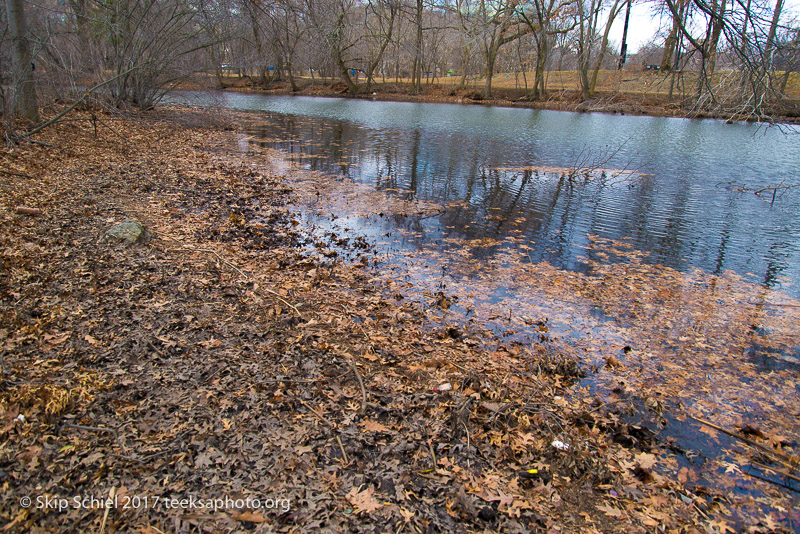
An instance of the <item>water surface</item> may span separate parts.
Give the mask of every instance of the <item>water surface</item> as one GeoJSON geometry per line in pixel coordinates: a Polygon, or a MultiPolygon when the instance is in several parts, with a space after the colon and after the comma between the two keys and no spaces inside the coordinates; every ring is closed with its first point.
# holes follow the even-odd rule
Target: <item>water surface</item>
{"type": "MultiPolygon", "coordinates": [[[[770,287],[782,287],[795,296],[800,295],[800,287],[790,285],[800,272],[800,190],[758,196],[737,189],[800,183],[800,135],[753,124],[727,124],[723,121],[616,115],[441,104],[404,103],[346,99],[221,93],[213,96],[217,103],[237,109],[263,111],[264,121],[251,132],[279,150],[311,156],[300,160],[306,167],[345,176],[411,198],[435,201],[450,206],[435,226],[428,225],[427,240],[455,235],[469,239],[502,238],[510,231],[521,232],[534,261],[545,259],[562,268],[581,270],[588,234],[629,241],[636,249],[650,252],[649,261],[684,270],[695,266],[715,274],[731,270],[770,287]],[[637,170],[645,176],[634,179],[610,175],[585,183],[580,173],[573,181],[560,172],[542,172],[547,167],[637,170]]],[[[193,96],[208,102],[209,94],[193,96]]]]}

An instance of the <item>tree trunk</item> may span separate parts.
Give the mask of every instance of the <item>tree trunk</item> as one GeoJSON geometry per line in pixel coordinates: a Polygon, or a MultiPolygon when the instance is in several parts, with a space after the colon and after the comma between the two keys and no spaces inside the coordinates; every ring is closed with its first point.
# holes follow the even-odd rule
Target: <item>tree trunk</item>
{"type": "MultiPolygon", "coordinates": [[[[762,79],[766,76],[768,81],[765,85],[771,88],[775,93],[775,85],[773,82],[772,72],[774,67],[774,62],[775,38],[784,2],[784,0],[777,0],[777,1],[767,38],[763,61],[762,79]]],[[[786,81],[784,81],[782,85],[785,90],[786,81]]],[[[783,93],[782,89],[780,92],[783,93]]]]}
{"type": "Polygon", "coordinates": [[[423,7],[423,0],[417,0],[416,5],[416,13],[415,17],[416,29],[415,54],[413,63],[412,82],[412,92],[417,93],[421,91],[422,65],[422,61],[421,57],[422,53],[423,31],[422,21],[423,7]]]}
{"type": "Polygon", "coordinates": [[[627,59],[627,37],[628,33],[632,0],[627,0],[627,6],[623,32],[622,42],[618,67],[618,71],[623,69],[627,59]]]}
{"type": "Polygon", "coordinates": [[[267,67],[263,62],[263,47],[259,30],[258,20],[253,5],[245,4],[249,6],[247,10],[249,14],[256,52],[258,64],[258,83],[262,88],[266,88],[268,84],[267,71],[267,67]]]}
{"type": "Polygon", "coordinates": [[[295,76],[294,78],[293,72],[292,65],[291,61],[286,63],[286,69],[290,84],[292,92],[298,92],[299,88],[296,83],[295,76]]]}
{"type": "Polygon", "coordinates": [[[90,20],[87,13],[86,0],[69,0],[69,4],[75,16],[75,23],[79,41],[84,48],[81,51],[81,61],[88,72],[94,73],[96,67],[93,61],[93,45],[95,41],[92,35],[90,25],[90,20]]]}
{"type": "Polygon", "coordinates": [[[537,54],[534,77],[534,85],[531,97],[536,100],[546,97],[546,93],[545,78],[544,74],[545,64],[549,51],[549,44],[547,41],[547,36],[543,35],[537,43],[537,54]]]}
{"type": "Polygon", "coordinates": [[[592,96],[589,87],[589,77],[588,72],[589,68],[591,49],[592,19],[594,8],[594,1],[592,1],[588,17],[583,0],[578,0],[578,7],[579,32],[578,47],[578,70],[581,93],[583,100],[587,100],[592,96]]]}
{"type": "Polygon", "coordinates": [[[347,86],[348,90],[351,94],[358,94],[359,90],[357,85],[352,79],[338,49],[334,53],[334,60],[339,68],[341,77],[347,86]]]}
{"type": "Polygon", "coordinates": [[[715,7],[714,12],[715,15],[710,22],[712,29],[710,39],[708,43],[708,79],[710,83],[715,69],[717,52],[719,40],[724,25],[724,21],[726,10],[726,0],[722,0],[718,5],[716,0],[711,5],[715,7]]]}
{"type": "Polygon", "coordinates": [[[460,89],[466,88],[467,68],[469,60],[470,50],[466,44],[462,49],[462,70],[458,87],[460,89]]]}
{"type": "Polygon", "coordinates": [[[14,83],[15,92],[14,96],[15,102],[14,113],[33,122],[39,122],[39,115],[33,74],[32,59],[27,39],[27,28],[24,10],[23,0],[6,0],[8,24],[11,36],[12,44],[14,83]]]}
{"type": "Polygon", "coordinates": [[[660,66],[660,71],[668,72],[675,67],[675,63],[674,59],[677,54],[677,48],[680,42],[679,37],[680,28],[687,3],[683,1],[678,8],[677,15],[672,13],[672,28],[669,35],[665,41],[664,50],[660,66]]]}
{"type": "Polygon", "coordinates": [[[497,53],[496,47],[493,42],[487,52],[486,63],[486,74],[484,92],[484,99],[491,99],[492,89],[492,83],[497,53]]]}
{"type": "MultiPolygon", "coordinates": [[[[376,57],[369,63],[366,75],[367,77],[366,84],[367,92],[369,92],[371,87],[374,82],[374,73],[377,67],[382,63],[385,52],[392,38],[394,23],[396,12],[392,7],[391,9],[388,29],[384,35],[376,57]]],[[[384,75],[384,83],[385,81],[385,73],[384,75]]]]}
{"type": "Polygon", "coordinates": [[[589,95],[593,96],[595,91],[600,68],[608,47],[608,38],[611,27],[619,10],[619,0],[616,0],[612,7],[607,20],[601,43],[601,47],[596,60],[589,84],[589,95]]]}

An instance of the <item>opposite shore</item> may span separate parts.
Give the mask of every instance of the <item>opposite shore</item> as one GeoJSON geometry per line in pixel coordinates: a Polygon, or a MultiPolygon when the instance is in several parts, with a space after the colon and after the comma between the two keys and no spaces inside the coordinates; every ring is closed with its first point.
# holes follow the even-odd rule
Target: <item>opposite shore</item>
{"type": "MultiPolygon", "coordinates": [[[[529,91],[521,87],[500,86],[493,89],[491,98],[485,98],[478,86],[459,87],[455,84],[441,83],[423,84],[421,92],[413,93],[408,83],[378,82],[367,87],[363,86],[358,94],[351,93],[343,82],[329,79],[325,80],[297,79],[295,91],[288,81],[277,81],[265,88],[260,86],[250,77],[225,77],[215,88],[224,90],[272,95],[289,95],[344,98],[387,101],[476,105],[559,111],[604,113],[702,119],[717,119],[732,122],[745,121],[796,124],[800,123],[800,100],[787,100],[768,110],[765,116],[747,115],[720,108],[715,110],[696,109],[679,98],[669,98],[664,94],[660,85],[665,83],[665,77],[649,74],[635,74],[631,86],[636,85],[631,91],[620,90],[618,83],[615,90],[612,83],[588,101],[581,98],[579,91],[567,89],[550,91],[545,98],[534,100],[530,98],[529,91]]],[[[179,89],[196,90],[208,90],[211,78],[187,81],[180,85],[179,89]]]]}

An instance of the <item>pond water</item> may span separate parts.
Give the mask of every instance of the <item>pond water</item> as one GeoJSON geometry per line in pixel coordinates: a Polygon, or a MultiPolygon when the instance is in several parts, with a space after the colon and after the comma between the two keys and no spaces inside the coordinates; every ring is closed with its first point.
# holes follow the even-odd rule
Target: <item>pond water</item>
{"type": "MultiPolygon", "coordinates": [[[[729,269],[770,288],[781,288],[793,296],[800,296],[800,286],[791,284],[800,274],[800,188],[758,196],[748,189],[800,183],[800,134],[752,124],[727,124],[723,121],[547,111],[511,108],[228,93],[181,94],[181,100],[263,112],[264,121],[251,132],[276,149],[308,156],[299,160],[306,168],[342,175],[403,197],[439,202],[447,208],[435,225],[428,224],[423,239],[436,240],[451,237],[502,240],[510,230],[520,236],[532,261],[546,260],[558,268],[584,270],[588,235],[626,241],[636,249],[650,253],[647,261],[684,271],[695,266],[716,275],[729,269]]],[[[475,252],[485,257],[497,251],[490,246],[475,252]]]]}
{"type": "MultiPolygon", "coordinates": [[[[728,489],[733,479],[740,493],[756,499],[760,512],[777,510],[746,475],[730,475],[729,467],[742,451],[724,435],[709,436],[705,427],[683,415],[707,419],[729,429],[752,423],[800,440],[800,386],[796,386],[800,359],[800,285],[792,284],[800,275],[800,187],[757,196],[753,190],[800,183],[800,135],[773,127],[715,121],[542,111],[510,108],[224,93],[182,93],[171,96],[171,101],[256,111],[239,148],[249,152],[264,146],[282,151],[281,165],[299,166],[290,184],[303,201],[300,216],[311,229],[336,239],[367,239],[382,259],[375,279],[400,298],[413,295],[429,316],[445,324],[469,324],[490,330],[500,345],[575,357],[590,374],[570,391],[573,398],[629,406],[632,417],[685,451],[681,465],[698,473],[700,485],[728,489]],[[652,406],[667,406],[672,416],[654,416],[652,406]]],[[[536,375],[536,369],[523,358],[521,372],[536,375]]]]}

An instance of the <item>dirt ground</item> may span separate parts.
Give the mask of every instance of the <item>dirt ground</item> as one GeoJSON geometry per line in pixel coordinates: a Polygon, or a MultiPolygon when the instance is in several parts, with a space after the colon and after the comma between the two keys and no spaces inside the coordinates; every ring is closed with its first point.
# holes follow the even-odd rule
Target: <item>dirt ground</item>
{"type": "Polygon", "coordinates": [[[657,470],[656,458],[673,453],[598,400],[566,401],[565,392],[583,372],[579,363],[543,346],[508,345],[477,325],[452,324],[436,312],[448,306],[446,295],[435,296],[423,307],[377,281],[369,247],[351,240],[352,261],[337,257],[330,244],[342,247],[344,236],[313,237],[299,225],[291,174],[239,151],[237,130],[248,115],[225,111],[164,108],[131,118],[84,110],[32,138],[0,149],[0,356],[0,531],[9,532],[677,532],[790,531],[791,519],[753,516],[732,522],[723,496],[708,492],[680,473],[657,470]],[[145,225],[147,236],[129,245],[106,236],[111,227],[130,218],[145,225]],[[19,212],[18,207],[35,208],[39,214],[19,212]]]}

